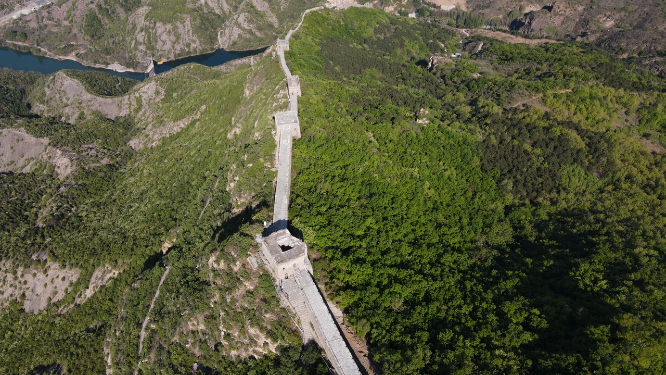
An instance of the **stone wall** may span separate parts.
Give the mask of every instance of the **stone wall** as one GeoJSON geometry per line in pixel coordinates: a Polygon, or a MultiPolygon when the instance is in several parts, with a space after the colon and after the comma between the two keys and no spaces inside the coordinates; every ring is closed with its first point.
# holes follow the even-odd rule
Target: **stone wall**
{"type": "Polygon", "coordinates": [[[310,322],[314,329],[317,342],[325,351],[330,362],[338,374],[360,374],[358,367],[347,346],[329,309],[310,274],[306,271],[296,269],[295,273],[304,295],[306,304],[310,314],[310,322]]]}
{"type": "Polygon", "coordinates": [[[301,93],[299,76],[291,76],[283,52],[289,49],[289,39],[296,30],[290,30],[285,40],[279,39],[277,43],[277,50],[282,68],[286,77],[290,104],[288,111],[276,113],[275,118],[277,134],[277,158],[276,162],[278,170],[274,208],[273,222],[260,239],[263,255],[266,259],[271,272],[276,279],[284,282],[285,289],[280,292],[287,304],[293,308],[301,321],[304,340],[309,340],[312,334],[317,342],[324,350],[332,366],[338,375],[360,375],[359,369],[324,299],[320,293],[311,275],[312,267],[307,255],[307,245],[302,241],[292,236],[287,229],[291,173],[291,152],[293,138],[299,139],[301,135],[298,114],[298,97],[301,93]],[[292,276],[292,280],[285,278],[285,274],[292,276]]]}

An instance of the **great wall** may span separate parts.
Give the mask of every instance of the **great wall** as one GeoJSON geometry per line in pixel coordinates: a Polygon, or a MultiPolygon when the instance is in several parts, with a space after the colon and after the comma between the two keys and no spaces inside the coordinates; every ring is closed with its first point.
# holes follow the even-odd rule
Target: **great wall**
{"type": "Polygon", "coordinates": [[[277,39],[277,53],[287,81],[289,104],[288,110],[274,114],[277,136],[277,150],[276,163],[278,170],[275,192],[275,199],[273,221],[257,239],[261,246],[264,263],[279,285],[283,302],[295,312],[300,322],[299,328],[302,332],[303,342],[307,344],[313,340],[323,349],[336,374],[341,375],[362,374],[328,306],[312,276],[313,271],[308,256],[308,245],[292,235],[287,228],[291,173],[292,139],[300,139],[301,135],[298,114],[298,98],[301,94],[299,77],[292,75],[286,63],[284,52],[289,50],[289,41],[294,32],[300,27],[306,14],[324,7],[308,9],[304,14],[300,24],[294,29],[289,31],[285,39],[277,39]]]}

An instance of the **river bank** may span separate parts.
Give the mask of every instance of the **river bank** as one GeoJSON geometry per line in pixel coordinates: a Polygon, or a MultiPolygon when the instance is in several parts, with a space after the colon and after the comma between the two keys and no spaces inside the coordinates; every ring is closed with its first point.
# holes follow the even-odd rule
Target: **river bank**
{"type": "MultiPolygon", "coordinates": [[[[107,65],[92,63],[78,58],[72,55],[65,56],[56,54],[41,47],[22,42],[5,40],[0,43],[0,47],[4,47],[18,51],[61,61],[69,60],[91,68],[109,70],[122,73],[146,73],[146,71],[126,67],[117,63],[107,65]],[[40,52],[40,54],[35,53],[34,49],[40,52]],[[14,46],[20,46],[24,48],[12,47],[14,46]]],[[[268,47],[262,47],[264,48],[233,51],[227,51],[223,49],[219,49],[209,52],[201,54],[184,56],[171,60],[153,61],[156,67],[162,65],[175,67],[183,64],[183,61],[193,62],[197,62],[209,60],[213,56],[228,53],[229,57],[240,58],[262,53],[268,47]]],[[[149,70],[150,63],[146,64],[149,70]]],[[[220,63],[223,63],[231,60],[227,60],[220,63]]],[[[220,56],[216,56],[218,61],[220,56]]],[[[212,66],[206,64],[201,65],[212,66]]]]}
{"type": "Polygon", "coordinates": [[[127,72],[136,73],[145,73],[141,71],[126,67],[116,63],[107,65],[91,63],[73,56],[64,56],[55,54],[41,47],[22,42],[12,41],[6,41],[2,42],[2,46],[11,49],[26,53],[30,53],[36,56],[40,56],[61,61],[67,60],[76,62],[82,65],[98,69],[110,70],[123,73],[127,72]],[[27,47],[27,51],[20,48],[12,48],[12,45],[27,47]],[[36,49],[44,55],[35,54],[33,49],[36,49]]]}
{"type": "MultiPolygon", "coordinates": [[[[102,71],[108,74],[139,80],[143,80],[147,77],[143,71],[127,68],[118,64],[105,65],[88,63],[73,56],[61,56],[53,54],[42,48],[19,42],[5,42],[0,49],[0,68],[8,68],[16,70],[34,71],[46,74],[50,74],[63,69],[88,70],[95,70],[102,71]]],[[[196,63],[211,67],[218,66],[230,61],[264,53],[265,49],[236,52],[230,52],[223,50],[217,50],[211,53],[186,57],[154,64],[155,74],[163,73],[178,66],[190,63],[196,63]]]]}
{"type": "Polygon", "coordinates": [[[74,70],[94,70],[117,76],[139,80],[145,79],[145,75],[143,72],[125,71],[119,71],[111,69],[102,68],[101,66],[91,66],[85,65],[74,59],[66,59],[62,58],[58,59],[49,56],[45,54],[35,54],[31,52],[26,52],[12,48],[4,47],[0,47],[0,68],[6,68],[23,71],[32,71],[47,74],[51,74],[61,70],[69,69],[74,70]]]}

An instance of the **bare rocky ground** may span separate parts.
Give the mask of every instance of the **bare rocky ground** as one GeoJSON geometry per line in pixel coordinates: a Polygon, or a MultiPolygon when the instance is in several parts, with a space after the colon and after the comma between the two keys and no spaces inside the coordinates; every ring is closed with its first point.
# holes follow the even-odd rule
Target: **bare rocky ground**
{"type": "Polygon", "coordinates": [[[48,146],[49,138],[37,138],[27,133],[22,129],[0,129],[0,172],[8,172],[8,171],[25,173],[34,169],[40,161],[51,163],[54,167],[56,172],[61,179],[66,178],[73,170],[73,166],[71,160],[58,149],[48,146]]]}
{"type": "Polygon", "coordinates": [[[466,0],[431,0],[432,3],[436,5],[441,7],[441,9],[446,10],[451,10],[456,8],[456,7],[463,10],[467,10],[467,4],[466,0]]]}
{"type": "Polygon", "coordinates": [[[8,15],[25,7],[33,1],[21,0],[2,0],[0,3],[0,17],[8,15]]]}
{"type": "Polygon", "coordinates": [[[103,98],[88,93],[80,82],[61,72],[58,72],[49,77],[42,91],[33,94],[29,100],[32,105],[32,112],[44,116],[58,117],[63,121],[70,123],[75,123],[81,111],[87,116],[95,110],[108,118],[114,118],[118,116],[127,116],[134,113],[137,118],[149,121],[151,116],[150,107],[158,103],[163,97],[163,92],[156,81],[152,81],[141,84],[129,94],[118,98],[103,98]]]}
{"type": "Polygon", "coordinates": [[[14,300],[22,302],[26,312],[34,313],[45,309],[49,303],[58,301],[65,297],[69,288],[78,278],[81,270],[74,268],[65,268],[56,263],[49,262],[43,267],[34,266],[29,268],[15,267],[8,261],[2,261],[0,265],[0,307],[6,306],[9,301],[14,300]]]}
{"type": "Polygon", "coordinates": [[[82,304],[96,293],[101,287],[105,285],[118,276],[123,270],[115,269],[107,265],[103,267],[98,267],[93,273],[90,280],[87,288],[82,292],[78,294],[75,300],[75,304],[82,304]]]}
{"type": "Polygon", "coordinates": [[[87,116],[94,112],[98,112],[110,119],[120,116],[132,116],[140,128],[145,130],[129,142],[130,146],[136,150],[157,145],[161,139],[177,133],[188,124],[201,116],[207,106],[201,106],[197,112],[176,121],[161,120],[157,121],[154,116],[159,112],[160,102],[164,96],[164,90],[156,80],[141,83],[125,96],[113,98],[99,97],[88,93],[80,82],[61,72],[57,72],[48,79],[43,89],[33,93],[30,99],[33,112],[42,116],[52,116],[69,123],[75,123],[82,112],[87,116]]]}

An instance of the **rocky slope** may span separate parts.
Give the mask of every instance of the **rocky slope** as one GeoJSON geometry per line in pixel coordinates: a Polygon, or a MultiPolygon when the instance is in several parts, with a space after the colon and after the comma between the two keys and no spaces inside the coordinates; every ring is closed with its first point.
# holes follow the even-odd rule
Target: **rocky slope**
{"type": "Polygon", "coordinates": [[[86,62],[109,65],[114,64],[140,70],[145,69],[151,57],[157,61],[210,52],[218,48],[233,50],[255,49],[266,46],[298,20],[302,11],[317,4],[318,0],[207,0],[203,1],[183,0],[95,0],[91,1],[63,0],[2,26],[0,35],[7,40],[26,42],[60,56],[77,57],[86,62]]]}
{"type": "Polygon", "coordinates": [[[608,0],[594,1],[590,0],[562,1],[526,1],[516,2],[503,0],[490,2],[479,0],[469,0],[467,4],[469,9],[483,14],[489,19],[504,19],[509,28],[534,37],[545,37],[566,40],[574,40],[593,43],[623,58],[636,56],[651,57],[639,62],[653,73],[664,73],[666,49],[666,6],[663,1],[653,0],[608,0]]]}
{"type": "Polygon", "coordinates": [[[225,373],[266,373],[264,369],[281,369],[282,373],[303,374],[309,366],[324,366],[316,349],[304,351],[295,327],[277,299],[273,285],[260,266],[253,237],[262,230],[261,221],[269,219],[275,145],[273,113],[286,108],[286,88],[277,58],[269,50],[265,55],[213,69],[192,63],[133,85],[114,97],[95,96],[87,87],[100,88],[100,77],[81,75],[82,82],[66,71],[4,87],[15,75],[0,75],[0,87],[17,99],[0,108],[0,137],[3,155],[0,176],[0,330],[0,371],[4,373],[37,373],[56,368],[65,373],[189,373],[194,368],[225,373]],[[61,180],[53,167],[47,168],[47,148],[63,152],[71,163],[69,173],[61,180]]]}

